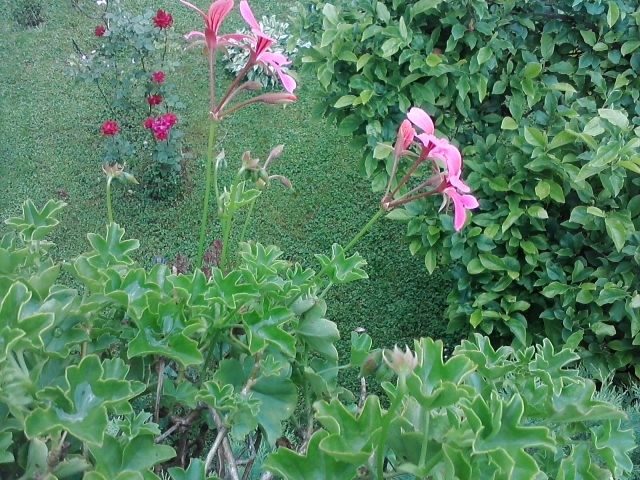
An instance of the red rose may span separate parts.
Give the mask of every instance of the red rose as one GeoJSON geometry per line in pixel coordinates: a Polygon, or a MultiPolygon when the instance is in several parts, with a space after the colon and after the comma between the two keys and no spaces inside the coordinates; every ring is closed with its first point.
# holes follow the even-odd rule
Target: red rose
{"type": "Polygon", "coordinates": [[[162,118],[163,122],[167,123],[170,127],[174,126],[178,121],[177,116],[173,113],[168,113],[162,116],[162,118]]]}
{"type": "Polygon", "coordinates": [[[173,19],[172,15],[160,9],[156,12],[156,16],[153,19],[154,25],[161,29],[170,28],[173,23],[173,19]]]}
{"type": "Polygon", "coordinates": [[[165,80],[165,73],[162,71],[156,71],[158,72],[153,72],[151,76],[152,78],[152,82],[160,84],[164,82],[165,80]]]}
{"type": "Polygon", "coordinates": [[[150,129],[153,127],[154,119],[153,117],[148,117],[144,122],[144,126],[146,129],[150,129]]]}
{"type": "Polygon", "coordinates": [[[156,140],[158,140],[163,141],[168,139],[169,132],[164,130],[158,130],[154,132],[156,140]]]}
{"type": "Polygon", "coordinates": [[[100,37],[101,37],[105,34],[106,30],[106,27],[103,25],[99,25],[95,27],[95,36],[100,37]]]}
{"type": "Polygon", "coordinates": [[[152,95],[147,98],[147,101],[150,106],[155,106],[160,104],[161,102],[162,104],[163,97],[160,95],[159,95],[155,94],[157,95],[152,95]]]}
{"type": "Polygon", "coordinates": [[[119,132],[119,128],[117,122],[110,120],[106,120],[108,121],[105,121],[101,128],[101,131],[102,135],[107,136],[113,136],[115,135],[119,132]]]}

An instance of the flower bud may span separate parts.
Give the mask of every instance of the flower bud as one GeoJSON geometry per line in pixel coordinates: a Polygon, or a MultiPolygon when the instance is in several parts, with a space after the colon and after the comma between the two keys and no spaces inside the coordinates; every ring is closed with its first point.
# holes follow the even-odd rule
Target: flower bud
{"type": "Polygon", "coordinates": [[[275,93],[268,93],[255,97],[255,101],[258,101],[269,104],[289,104],[294,102],[298,99],[295,95],[287,93],[281,92],[275,93]]]}
{"type": "Polygon", "coordinates": [[[281,175],[273,175],[269,177],[268,176],[268,180],[276,179],[279,180],[282,185],[287,188],[290,189],[292,188],[292,184],[288,178],[281,175]]]}
{"type": "Polygon", "coordinates": [[[251,91],[255,91],[259,90],[263,87],[261,83],[256,81],[248,81],[243,84],[241,88],[245,90],[251,91]]]}
{"type": "Polygon", "coordinates": [[[386,350],[383,356],[384,360],[391,369],[400,377],[406,377],[418,366],[418,360],[414,353],[406,345],[404,352],[396,345],[392,351],[386,350]]]}
{"type": "Polygon", "coordinates": [[[379,348],[369,353],[369,354],[363,363],[360,373],[361,376],[368,376],[373,374],[379,369],[382,364],[382,352],[379,348]]]}

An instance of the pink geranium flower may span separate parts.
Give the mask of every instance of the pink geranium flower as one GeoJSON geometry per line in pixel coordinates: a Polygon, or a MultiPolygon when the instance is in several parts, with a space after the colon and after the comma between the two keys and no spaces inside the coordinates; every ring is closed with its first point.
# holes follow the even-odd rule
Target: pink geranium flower
{"type": "Polygon", "coordinates": [[[198,39],[192,43],[192,46],[198,44],[205,44],[211,52],[218,48],[231,45],[236,46],[240,46],[240,42],[247,37],[241,34],[219,35],[218,33],[221,25],[233,8],[234,4],[234,0],[217,0],[210,5],[207,13],[206,13],[191,3],[184,0],[179,0],[182,4],[195,11],[205,20],[205,32],[193,31],[184,36],[187,40],[198,39]]]}
{"type": "Polygon", "coordinates": [[[254,15],[247,1],[248,0],[241,0],[240,5],[240,11],[243,18],[251,28],[256,37],[250,40],[253,46],[251,54],[253,63],[261,64],[267,68],[272,68],[281,80],[282,84],[287,92],[292,93],[296,87],[296,83],[294,79],[283,71],[283,67],[291,63],[283,54],[275,52],[269,52],[268,50],[274,41],[263,32],[254,15]]]}
{"type": "Polygon", "coordinates": [[[107,29],[106,28],[104,25],[99,25],[95,27],[95,31],[94,32],[96,37],[101,37],[105,34],[107,29]]]}
{"type": "Polygon", "coordinates": [[[444,198],[441,210],[451,201],[454,209],[454,227],[456,231],[460,231],[467,220],[467,211],[479,206],[477,199],[472,195],[468,194],[470,189],[461,178],[462,170],[462,156],[458,148],[453,145],[445,138],[436,138],[434,123],[430,116],[422,109],[413,106],[408,112],[407,119],[403,121],[398,131],[394,149],[394,161],[387,190],[382,200],[382,206],[387,210],[391,210],[407,203],[435,194],[442,194],[444,198]],[[396,198],[402,187],[407,184],[420,165],[429,159],[433,162],[433,175],[416,187],[396,198]],[[415,158],[414,164],[391,191],[400,158],[410,156],[415,158]],[[418,155],[409,151],[413,145],[417,145],[420,151],[418,155]],[[417,133],[414,127],[422,132],[417,133]]]}

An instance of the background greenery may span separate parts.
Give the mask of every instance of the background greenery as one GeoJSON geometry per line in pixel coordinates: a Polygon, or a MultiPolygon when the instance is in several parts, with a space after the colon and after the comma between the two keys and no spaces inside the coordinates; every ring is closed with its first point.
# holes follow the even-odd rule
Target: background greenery
{"type": "MultiPolygon", "coordinates": [[[[78,13],[68,1],[45,4],[45,24],[27,31],[11,20],[0,25],[0,219],[17,213],[23,200],[30,197],[40,206],[49,198],[63,198],[68,204],[54,239],[57,245],[54,255],[66,260],[88,249],[86,232],[103,232],[106,219],[99,128],[108,115],[95,88],[74,84],[63,72],[73,50],[71,38],[87,49],[98,41],[92,33],[97,22],[78,13]]],[[[357,172],[359,152],[350,147],[346,138],[337,136],[335,127],[312,117],[312,110],[321,94],[313,76],[300,77],[299,102],[284,109],[262,106],[242,111],[223,126],[221,137],[230,167],[234,171],[245,148],[264,158],[273,146],[284,142],[286,151],[273,167],[273,173],[285,174],[294,184],[292,193],[276,185],[258,201],[250,238],[279,245],[289,258],[311,264],[315,252],[328,252],[333,241],[346,243],[377,210],[379,195],[370,193],[369,182],[357,172]]],[[[429,277],[420,258],[412,258],[403,243],[403,225],[383,220],[357,249],[368,260],[370,280],[331,290],[328,301],[332,306],[330,313],[342,332],[345,355],[350,329],[365,327],[377,346],[411,343],[413,338],[426,335],[445,339],[446,345],[457,341],[460,336],[446,337],[443,315],[449,284],[438,274],[429,277]]],[[[142,240],[137,259],[148,266],[156,254],[172,260],[178,252],[194,259],[203,185],[203,155],[206,144],[206,59],[195,49],[177,55],[181,65],[173,75],[187,108],[181,117],[193,159],[187,167],[183,194],[173,201],[159,202],[148,199],[139,186],[128,193],[120,184],[114,187],[114,219],[126,228],[128,237],[142,240]]],[[[172,12],[178,33],[200,28],[201,19],[174,1],[161,1],[153,5],[172,12]]],[[[293,2],[252,1],[256,15],[286,13],[293,2]]],[[[0,13],[9,19],[13,2],[2,3],[0,13]]],[[[143,10],[145,1],[127,1],[127,8],[143,10]]],[[[220,237],[218,226],[214,219],[209,240],[220,237]]],[[[223,27],[228,31],[240,23],[238,17],[223,27]]]]}
{"type": "Polygon", "coordinates": [[[421,199],[394,213],[406,223],[410,252],[424,256],[427,269],[446,264],[455,285],[448,299],[447,314],[451,327],[468,325],[522,347],[548,337],[558,347],[576,332],[581,337],[580,354],[586,368],[601,379],[614,369],[622,380],[640,376],[640,285],[637,273],[640,262],[640,107],[640,40],[640,11],[636,0],[533,0],[494,2],[483,0],[422,0],[416,3],[399,1],[338,0],[332,3],[313,1],[301,4],[299,26],[314,46],[306,51],[302,61],[312,65],[325,92],[321,109],[338,123],[338,133],[355,137],[363,147],[362,165],[372,180],[372,191],[384,190],[390,169],[389,152],[378,143],[393,140],[398,125],[412,104],[425,109],[433,116],[437,130],[459,144],[464,156],[464,175],[480,204],[466,228],[455,234],[449,217],[434,214],[440,199],[421,199]]]}

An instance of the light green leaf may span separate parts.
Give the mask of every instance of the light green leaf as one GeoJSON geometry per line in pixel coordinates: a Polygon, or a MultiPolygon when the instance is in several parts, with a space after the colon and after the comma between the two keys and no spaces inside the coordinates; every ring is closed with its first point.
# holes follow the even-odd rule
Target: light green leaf
{"type": "Polygon", "coordinates": [[[613,241],[617,251],[620,252],[627,241],[635,231],[635,227],[628,212],[610,212],[605,219],[605,224],[608,235],[613,241]]]}
{"type": "Polygon", "coordinates": [[[535,147],[545,148],[548,142],[546,134],[542,131],[536,128],[532,127],[524,127],[524,137],[527,143],[535,147]]]}
{"type": "Polygon", "coordinates": [[[518,125],[516,121],[511,117],[507,116],[508,117],[504,117],[501,124],[501,128],[504,130],[516,130],[518,129],[518,125]]]}
{"type": "Polygon", "coordinates": [[[542,65],[536,62],[530,62],[525,65],[522,71],[522,75],[526,78],[531,79],[535,78],[541,74],[542,70],[542,65]]]}
{"type": "Polygon", "coordinates": [[[478,64],[481,65],[487,62],[493,55],[493,51],[490,47],[484,46],[486,47],[482,47],[478,50],[477,57],[478,64]]]}
{"type": "Polygon", "coordinates": [[[610,109],[599,109],[598,112],[599,116],[607,120],[614,125],[620,128],[625,129],[629,126],[629,121],[626,113],[620,110],[610,109]]]}
{"type": "Polygon", "coordinates": [[[353,102],[357,97],[353,95],[344,95],[338,99],[334,105],[334,108],[343,108],[347,106],[352,106],[353,102]]]}

